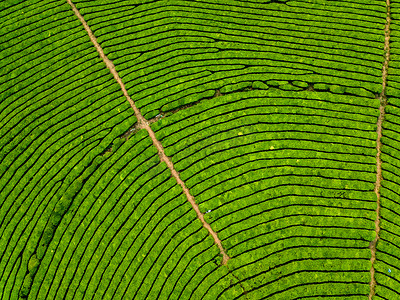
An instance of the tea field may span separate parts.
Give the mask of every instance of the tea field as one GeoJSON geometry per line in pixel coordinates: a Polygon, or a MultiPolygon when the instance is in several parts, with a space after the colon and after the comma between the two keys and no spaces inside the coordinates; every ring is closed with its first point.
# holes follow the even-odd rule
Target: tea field
{"type": "Polygon", "coordinates": [[[0,2],[0,299],[323,299],[400,299],[400,27],[400,0],[123,0],[8,0],[0,2]]]}

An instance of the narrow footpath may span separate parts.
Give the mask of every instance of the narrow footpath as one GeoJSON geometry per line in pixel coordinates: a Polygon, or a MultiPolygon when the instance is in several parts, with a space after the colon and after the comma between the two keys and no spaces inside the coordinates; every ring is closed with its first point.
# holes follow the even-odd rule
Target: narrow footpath
{"type": "Polygon", "coordinates": [[[205,220],[193,196],[180,177],[171,160],[165,153],[164,149],[160,141],[156,138],[155,134],[151,128],[149,123],[143,116],[129,95],[122,80],[117,72],[113,63],[104,53],[104,52],[90,28],[76,7],[71,0],[67,0],[68,3],[72,8],[75,14],[82,23],[97,51],[111,73],[120,86],[123,93],[129,102],[131,107],[134,111],[136,117],[138,121],[138,129],[146,129],[154,145],[157,149],[161,161],[165,163],[170,170],[172,175],[180,186],[181,186],[183,191],[186,196],[188,201],[192,206],[203,225],[204,228],[208,230],[209,234],[213,237],[215,243],[218,247],[223,258],[222,261],[222,265],[226,265],[230,258],[227,254],[217,234],[205,220]]]}
{"type": "Polygon", "coordinates": [[[377,123],[377,136],[376,147],[377,151],[376,160],[377,172],[374,192],[375,191],[377,198],[377,204],[375,226],[376,238],[370,243],[371,255],[371,267],[370,272],[371,276],[369,300],[372,300],[375,293],[376,284],[374,264],[376,260],[377,243],[379,239],[380,229],[380,191],[382,179],[382,164],[381,155],[382,141],[381,143],[382,135],[382,127],[385,116],[385,108],[387,104],[386,89],[388,70],[388,66],[390,58],[390,25],[391,21],[390,12],[390,0],[386,0],[386,8],[387,12],[385,28],[385,44],[384,46],[385,58],[382,69],[382,91],[379,98],[380,100],[379,115],[377,123]]]}

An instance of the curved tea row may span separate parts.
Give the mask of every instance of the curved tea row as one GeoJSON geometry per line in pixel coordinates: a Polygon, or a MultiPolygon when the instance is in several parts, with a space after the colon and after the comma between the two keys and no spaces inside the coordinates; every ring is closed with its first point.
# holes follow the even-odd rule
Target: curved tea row
{"type": "MultiPolygon", "coordinates": [[[[359,296],[368,294],[370,277],[369,268],[370,251],[368,247],[374,236],[374,226],[376,199],[373,190],[376,177],[375,169],[376,109],[372,101],[369,107],[365,98],[308,91],[292,92],[272,88],[267,90],[253,90],[216,97],[173,115],[152,125],[168,156],[172,157],[175,166],[196,199],[206,219],[218,234],[231,259],[229,263],[232,273],[240,279],[248,297],[255,299],[270,297],[293,299],[296,295],[309,296],[359,296]]],[[[209,287],[210,291],[220,289],[217,283],[209,287]]],[[[221,297],[229,290],[218,291],[221,297]]]]}
{"type": "Polygon", "coordinates": [[[225,85],[245,80],[301,80],[314,83],[337,84],[347,87],[360,87],[373,94],[381,91],[381,75],[384,35],[382,29],[386,15],[384,1],[358,1],[350,6],[346,3],[313,4],[308,1],[288,1],[284,3],[258,3],[242,1],[137,1],[124,2],[116,1],[96,1],[78,0],[76,4],[107,54],[113,61],[131,96],[146,118],[155,117],[160,111],[167,111],[212,95],[212,91],[225,85]]]}
{"type": "MultiPolygon", "coordinates": [[[[0,200],[0,299],[17,299],[19,294],[23,296],[29,291],[29,287],[34,276],[34,268],[29,271],[27,267],[30,260],[39,247],[38,242],[42,240],[44,249],[54,231],[48,223],[50,215],[56,204],[70,186],[82,173],[84,168],[100,153],[135,123],[135,119],[129,105],[118,90],[118,86],[105,68],[76,17],[71,13],[69,5],[63,1],[24,1],[15,5],[1,3],[0,58],[0,200]],[[48,229],[44,238],[44,228],[48,229]]],[[[33,265],[39,265],[41,260],[34,260],[33,265]]],[[[59,221],[54,220],[54,226],[59,221]]]]}
{"type": "MultiPolygon", "coordinates": [[[[215,281],[228,272],[225,268],[219,268],[216,262],[219,252],[184,196],[181,189],[170,176],[169,169],[159,161],[156,149],[144,131],[140,131],[111,155],[104,160],[84,185],[58,229],[54,240],[49,247],[53,254],[47,256],[38,272],[30,296],[43,299],[62,297],[74,299],[124,298],[141,299],[193,298],[200,299],[205,292],[200,283],[210,276],[215,281]]],[[[221,289],[225,288],[227,284],[221,284],[221,289]]]]}
{"type": "MultiPolygon", "coordinates": [[[[371,244],[375,236],[376,127],[381,89],[386,2],[381,0],[333,1],[258,1],[182,0],[154,1],[74,0],[109,58],[113,61],[130,95],[147,119],[157,116],[157,121],[151,125],[162,144],[231,259],[223,267],[218,249],[199,220],[165,165],[161,163],[148,135],[142,130],[131,129],[136,121],[132,110],[67,3],[62,0],[30,0],[12,5],[6,2],[0,5],[0,218],[0,299],[30,298],[109,299],[293,299],[317,297],[360,298],[369,295],[371,244]],[[126,140],[128,130],[135,133],[126,140]]],[[[399,122],[398,118],[396,61],[394,56],[388,84],[389,103],[383,141],[382,234],[378,246],[376,270],[377,297],[385,299],[398,296],[398,176],[399,122]]],[[[396,24],[394,20],[393,49],[396,53],[396,24]]]]}

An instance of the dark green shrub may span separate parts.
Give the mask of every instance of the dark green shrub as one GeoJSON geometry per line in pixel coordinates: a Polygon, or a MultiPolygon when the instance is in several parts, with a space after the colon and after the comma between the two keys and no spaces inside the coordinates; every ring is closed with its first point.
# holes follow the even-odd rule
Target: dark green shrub
{"type": "Polygon", "coordinates": [[[27,274],[24,279],[20,292],[20,297],[23,298],[27,298],[28,294],[29,294],[33,279],[31,275],[32,274],[27,274]]]}

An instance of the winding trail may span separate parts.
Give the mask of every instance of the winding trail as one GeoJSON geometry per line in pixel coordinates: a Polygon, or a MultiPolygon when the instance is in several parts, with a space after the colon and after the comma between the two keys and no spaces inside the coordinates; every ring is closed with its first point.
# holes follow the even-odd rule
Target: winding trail
{"type": "Polygon", "coordinates": [[[382,69],[382,91],[379,98],[380,100],[379,115],[377,123],[377,136],[376,147],[377,151],[376,160],[377,171],[374,191],[375,191],[377,198],[377,204],[375,226],[376,238],[370,243],[371,255],[371,267],[370,272],[371,276],[369,300],[372,300],[375,293],[376,284],[374,264],[376,260],[376,249],[380,231],[380,193],[381,183],[383,179],[382,174],[382,167],[381,152],[382,144],[381,140],[382,136],[382,127],[385,116],[385,108],[387,104],[386,89],[388,70],[388,66],[390,58],[390,25],[391,21],[390,12],[390,0],[386,0],[386,8],[387,12],[385,28],[385,44],[384,46],[385,58],[382,69]]]}
{"type": "Polygon", "coordinates": [[[223,256],[222,265],[227,265],[227,263],[230,258],[227,254],[217,234],[205,220],[193,196],[180,177],[171,160],[165,153],[163,146],[157,139],[153,131],[150,126],[149,121],[145,119],[129,95],[123,83],[112,62],[104,53],[104,52],[90,28],[76,7],[71,0],[66,0],[75,14],[81,22],[88,34],[97,51],[111,73],[120,86],[123,93],[129,102],[131,107],[134,111],[136,117],[138,121],[138,129],[146,129],[154,145],[157,149],[161,161],[165,163],[170,170],[172,175],[181,187],[188,200],[192,206],[203,225],[203,227],[207,229],[209,233],[213,238],[220,251],[221,255],[223,256]]]}

